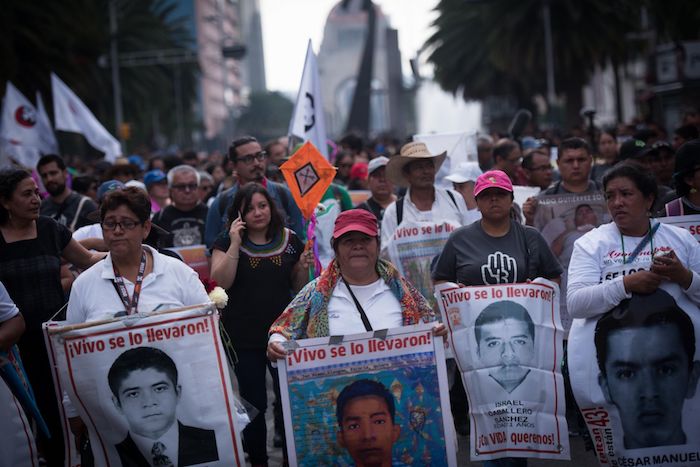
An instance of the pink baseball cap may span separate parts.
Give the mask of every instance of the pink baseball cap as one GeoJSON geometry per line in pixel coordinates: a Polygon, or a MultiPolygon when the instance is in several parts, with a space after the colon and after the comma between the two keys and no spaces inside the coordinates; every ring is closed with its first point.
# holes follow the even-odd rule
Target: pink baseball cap
{"type": "Polygon", "coordinates": [[[491,170],[484,173],[477,178],[473,192],[474,196],[478,196],[483,190],[490,188],[498,188],[512,193],[513,189],[512,182],[506,173],[500,170],[491,170]]]}
{"type": "Polygon", "coordinates": [[[378,236],[377,218],[369,211],[362,209],[351,209],[343,212],[336,218],[333,235],[333,240],[338,238],[346,233],[357,231],[373,237],[378,236]]]}

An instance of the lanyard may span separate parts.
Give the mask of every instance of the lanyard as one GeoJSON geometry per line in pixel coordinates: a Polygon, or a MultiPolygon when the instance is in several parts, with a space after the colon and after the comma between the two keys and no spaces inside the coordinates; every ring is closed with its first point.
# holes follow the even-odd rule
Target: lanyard
{"type": "Polygon", "coordinates": [[[347,281],[343,277],[343,282],[344,282],[354,302],[359,313],[364,326],[367,331],[372,331],[373,329],[363,308],[356,297],[347,281]]]}
{"type": "Polygon", "coordinates": [[[661,223],[656,223],[652,229],[651,224],[650,220],[649,226],[649,230],[648,234],[644,237],[630,255],[629,259],[625,256],[624,237],[620,231],[621,242],[622,246],[622,250],[623,264],[627,264],[632,262],[646,245],[648,243],[650,243],[650,253],[653,261],[654,250],[653,239],[654,234],[658,229],[661,223]]]}
{"type": "Polygon", "coordinates": [[[123,278],[119,272],[117,266],[113,264],[113,268],[115,276],[113,284],[119,295],[121,300],[124,304],[127,315],[129,315],[137,312],[137,306],[141,289],[144,274],[146,266],[146,254],[143,250],[140,264],[132,297],[130,300],[123,278]]]}

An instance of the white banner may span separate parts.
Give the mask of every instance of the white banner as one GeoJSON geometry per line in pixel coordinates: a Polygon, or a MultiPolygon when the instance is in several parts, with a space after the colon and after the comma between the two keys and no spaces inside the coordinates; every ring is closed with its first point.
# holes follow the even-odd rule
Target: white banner
{"type": "Polygon", "coordinates": [[[433,337],[430,323],[381,331],[365,333],[336,338],[330,337],[300,340],[285,360],[280,362],[280,384],[290,465],[309,466],[352,466],[357,465],[456,466],[456,447],[450,408],[442,338],[433,337]]]}
{"type": "Polygon", "coordinates": [[[431,274],[431,263],[442,251],[449,236],[458,226],[445,222],[440,224],[427,222],[404,221],[397,228],[388,244],[382,246],[383,255],[387,256],[390,261],[409,282],[415,286],[437,311],[437,304],[434,295],[431,274]]]}
{"type": "Polygon", "coordinates": [[[289,134],[300,138],[304,141],[311,141],[323,156],[328,160],[328,150],[325,121],[317,61],[312,47],[311,40],[309,40],[302,77],[296,101],[289,128],[289,134]]]}
{"type": "Polygon", "coordinates": [[[559,289],[555,283],[539,278],[530,283],[486,286],[441,288],[439,303],[447,319],[451,345],[464,382],[469,403],[471,460],[478,461],[509,457],[560,459],[570,459],[568,430],[565,414],[564,384],[561,369],[564,335],[559,316],[559,289]]]}
{"type": "Polygon", "coordinates": [[[700,242],[700,215],[687,215],[683,216],[677,216],[663,217],[656,219],[663,223],[677,226],[683,228],[687,230],[700,242]]]}
{"type": "Polygon", "coordinates": [[[52,72],[51,77],[55,124],[56,129],[83,134],[87,140],[92,146],[105,153],[105,161],[114,162],[122,153],[120,142],[108,132],[89,109],[67,85],[52,72]]]}
{"type": "Polygon", "coordinates": [[[652,465],[675,466],[700,466],[700,393],[697,388],[700,371],[700,360],[697,350],[700,346],[700,310],[683,295],[676,300],[662,289],[648,295],[634,295],[609,312],[587,320],[575,320],[569,337],[568,364],[574,394],[590,433],[600,466],[635,466],[652,465]]]}
{"type": "Polygon", "coordinates": [[[94,325],[61,327],[47,323],[51,351],[57,365],[61,386],[88,429],[96,465],[108,466],[155,465],[245,466],[228,363],[219,334],[219,317],[217,312],[206,305],[147,316],[130,316],[94,325]]]}
{"type": "MultiPolygon", "coordinates": [[[[0,150],[25,167],[34,168],[42,154],[56,153],[58,148],[47,116],[38,112],[36,108],[12,83],[7,81],[0,123],[0,150]]],[[[40,110],[43,110],[43,103],[39,101],[40,110]]]]}

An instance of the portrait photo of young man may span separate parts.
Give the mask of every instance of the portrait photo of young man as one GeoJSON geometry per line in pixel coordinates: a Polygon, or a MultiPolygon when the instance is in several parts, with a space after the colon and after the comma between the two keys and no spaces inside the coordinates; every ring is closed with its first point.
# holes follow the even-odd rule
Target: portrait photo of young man
{"type": "Polygon", "coordinates": [[[694,398],[700,373],[700,361],[696,360],[696,337],[692,321],[669,294],[659,289],[648,295],[634,295],[604,315],[597,323],[595,330],[595,345],[599,370],[598,381],[606,401],[616,407],[620,417],[626,449],[635,449],[686,444],[689,439],[683,428],[684,411],[687,417],[691,415],[684,407],[687,400],[694,398]]]}
{"type": "Polygon", "coordinates": [[[129,430],[124,440],[115,445],[123,466],[185,466],[217,461],[219,457],[217,447],[215,431],[185,425],[177,419],[177,408],[182,392],[178,379],[178,371],[173,359],[161,350],[150,347],[137,347],[125,351],[116,358],[108,373],[108,381],[115,407],[125,417],[129,430]]]}

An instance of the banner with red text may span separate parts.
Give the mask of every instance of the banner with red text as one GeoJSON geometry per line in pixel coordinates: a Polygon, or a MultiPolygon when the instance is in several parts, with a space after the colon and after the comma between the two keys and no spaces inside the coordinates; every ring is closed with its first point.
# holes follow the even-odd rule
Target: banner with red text
{"type": "Polygon", "coordinates": [[[698,386],[700,370],[700,309],[683,293],[673,296],[676,289],[665,282],[654,294],[632,296],[627,305],[588,319],[575,320],[568,340],[568,365],[573,392],[592,439],[593,446],[601,466],[700,466],[700,392],[698,386]]]}
{"type": "MultiPolygon", "coordinates": [[[[107,466],[154,465],[180,465],[245,466],[228,363],[219,334],[219,316],[215,309],[203,305],[149,315],[134,315],[92,324],[65,326],[54,322],[45,324],[49,350],[56,365],[60,386],[65,394],[64,405],[76,411],[87,427],[96,465],[107,466]]],[[[67,446],[67,452],[72,452],[72,446],[67,446]]]]}
{"type": "Polygon", "coordinates": [[[431,275],[431,263],[442,251],[449,235],[459,226],[447,222],[441,223],[404,221],[397,228],[387,245],[381,245],[383,253],[407,280],[417,288],[437,312],[437,304],[434,296],[431,275]]]}
{"type": "Polygon", "coordinates": [[[286,343],[291,350],[286,359],[280,362],[280,381],[288,452],[290,465],[310,466],[398,465],[415,466],[435,465],[456,466],[455,440],[450,409],[444,356],[442,352],[442,339],[433,337],[430,323],[381,331],[344,336],[309,339],[286,343]]]}
{"type": "Polygon", "coordinates": [[[470,414],[470,442],[471,460],[478,461],[509,457],[570,459],[570,451],[565,409],[564,385],[561,370],[564,334],[559,315],[559,289],[555,283],[539,278],[530,283],[487,286],[439,288],[441,310],[447,318],[450,342],[467,392],[470,414]]]}
{"type": "Polygon", "coordinates": [[[658,218],[657,220],[663,223],[677,226],[687,230],[691,233],[698,242],[700,242],[700,215],[695,215],[675,216],[658,218]]]}

